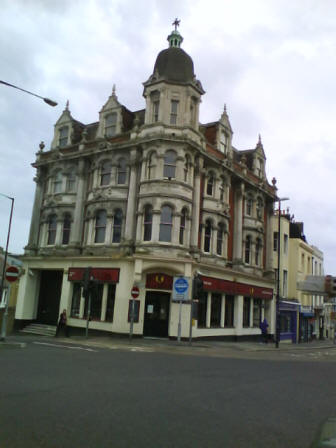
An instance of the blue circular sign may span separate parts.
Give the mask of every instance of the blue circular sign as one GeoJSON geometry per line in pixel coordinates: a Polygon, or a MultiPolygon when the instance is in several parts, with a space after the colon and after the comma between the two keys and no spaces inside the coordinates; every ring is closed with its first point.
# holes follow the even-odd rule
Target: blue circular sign
{"type": "Polygon", "coordinates": [[[188,281],[184,278],[179,278],[175,281],[174,285],[174,289],[175,289],[177,293],[182,294],[188,290],[188,281]]]}

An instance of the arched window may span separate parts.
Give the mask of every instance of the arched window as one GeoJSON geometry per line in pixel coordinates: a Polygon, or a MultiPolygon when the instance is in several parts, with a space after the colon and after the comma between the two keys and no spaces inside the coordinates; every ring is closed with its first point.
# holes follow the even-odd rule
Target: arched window
{"type": "Polygon", "coordinates": [[[76,175],[74,171],[72,171],[67,175],[66,182],[66,190],[70,192],[74,191],[75,190],[76,180],[76,175]]]}
{"type": "Polygon", "coordinates": [[[63,178],[62,173],[63,172],[59,171],[55,174],[53,181],[53,191],[54,193],[58,193],[62,192],[62,188],[63,178]]]}
{"type": "Polygon", "coordinates": [[[105,119],[105,133],[106,137],[111,137],[115,135],[116,133],[117,113],[115,112],[107,115],[105,119]]]}
{"type": "Polygon", "coordinates": [[[262,219],[263,215],[263,203],[261,199],[259,198],[258,197],[256,208],[257,217],[258,219],[262,219]]]}
{"type": "Polygon", "coordinates": [[[222,255],[223,251],[224,230],[225,228],[223,223],[219,223],[217,233],[217,253],[218,255],[222,255]]]}
{"type": "Polygon", "coordinates": [[[111,177],[111,173],[112,165],[110,161],[105,161],[101,166],[101,175],[100,184],[101,186],[110,184],[111,177]]]}
{"type": "Polygon", "coordinates": [[[119,160],[118,166],[117,179],[117,183],[120,184],[125,184],[126,182],[126,174],[127,170],[126,165],[126,160],[123,158],[119,160]]]}
{"type": "Polygon", "coordinates": [[[112,242],[115,243],[119,243],[121,240],[122,220],[123,215],[122,214],[122,210],[118,209],[115,212],[114,216],[113,227],[113,233],[112,242]]]}
{"type": "Polygon", "coordinates": [[[60,128],[59,133],[59,147],[63,147],[67,146],[68,143],[69,127],[67,126],[60,128]]]}
{"type": "Polygon", "coordinates": [[[174,151],[170,150],[169,150],[165,153],[164,160],[164,169],[163,176],[169,178],[175,178],[176,160],[176,155],[174,151]]]}
{"type": "Polygon", "coordinates": [[[107,214],[105,210],[99,210],[96,215],[95,226],[95,243],[104,243],[105,241],[106,226],[107,220],[107,214]]]}
{"type": "Polygon", "coordinates": [[[261,239],[259,238],[258,237],[256,241],[255,256],[255,265],[258,266],[260,265],[260,261],[261,247],[261,239]]]}
{"type": "Polygon", "coordinates": [[[65,245],[69,244],[70,237],[71,223],[71,217],[68,213],[64,216],[63,223],[62,242],[63,245],[65,245]]]}
{"type": "Polygon", "coordinates": [[[152,206],[148,205],[146,205],[144,212],[144,241],[149,241],[151,240],[152,230],[152,206]]]}
{"type": "Polygon", "coordinates": [[[185,156],[184,173],[184,181],[187,182],[188,182],[189,173],[190,163],[190,159],[189,155],[187,155],[185,156]]]}
{"type": "Polygon", "coordinates": [[[211,244],[212,225],[210,220],[208,220],[205,222],[204,241],[204,252],[210,252],[211,244]]]}
{"type": "Polygon", "coordinates": [[[245,263],[250,264],[251,246],[251,237],[249,234],[247,237],[246,235],[245,246],[245,263]]]}
{"type": "Polygon", "coordinates": [[[211,196],[213,195],[214,187],[214,177],[213,173],[210,173],[208,177],[207,186],[207,192],[206,190],[207,195],[211,196]]]}
{"type": "Polygon", "coordinates": [[[248,216],[252,216],[252,212],[253,204],[252,198],[248,197],[250,198],[247,198],[246,203],[246,215],[248,216]]]}
{"type": "Polygon", "coordinates": [[[162,207],[161,212],[160,230],[159,237],[159,241],[169,242],[171,241],[172,227],[172,220],[173,216],[171,207],[166,205],[162,207]]]}
{"type": "Polygon", "coordinates": [[[179,240],[179,244],[183,245],[184,243],[184,239],[186,223],[186,217],[187,213],[186,209],[183,209],[181,214],[180,221],[180,225],[179,240]]]}
{"type": "Polygon", "coordinates": [[[48,235],[47,244],[50,245],[54,245],[55,243],[56,238],[57,222],[57,217],[54,213],[53,215],[50,215],[48,221],[48,235]]]}

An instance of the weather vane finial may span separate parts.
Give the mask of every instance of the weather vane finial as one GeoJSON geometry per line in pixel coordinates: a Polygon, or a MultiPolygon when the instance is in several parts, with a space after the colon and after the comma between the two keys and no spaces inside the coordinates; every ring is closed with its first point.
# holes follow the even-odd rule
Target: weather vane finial
{"type": "Polygon", "coordinates": [[[177,28],[180,24],[180,19],[179,21],[177,17],[174,22],[171,24],[175,26],[175,30],[176,32],[177,28]]]}

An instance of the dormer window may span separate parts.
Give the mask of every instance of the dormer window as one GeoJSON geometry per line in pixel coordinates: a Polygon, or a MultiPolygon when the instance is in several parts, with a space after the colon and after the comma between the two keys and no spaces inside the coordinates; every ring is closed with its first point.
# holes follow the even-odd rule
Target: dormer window
{"type": "Polygon", "coordinates": [[[221,131],[220,136],[220,151],[225,154],[227,154],[228,148],[228,136],[226,132],[225,131],[221,131]]]}
{"type": "Polygon", "coordinates": [[[175,125],[177,124],[177,120],[178,110],[179,101],[177,100],[172,100],[171,103],[171,109],[170,120],[170,124],[175,125]]]}
{"type": "Polygon", "coordinates": [[[116,134],[117,114],[118,113],[114,112],[107,115],[106,114],[105,123],[105,136],[107,137],[111,137],[115,135],[116,134]]]}
{"type": "Polygon", "coordinates": [[[61,128],[60,127],[59,134],[59,147],[63,147],[67,146],[68,142],[69,129],[68,126],[66,126],[61,128]]]}
{"type": "Polygon", "coordinates": [[[263,171],[263,161],[261,159],[257,159],[257,162],[256,160],[257,167],[256,172],[257,170],[257,175],[258,177],[262,177],[263,171]]]}

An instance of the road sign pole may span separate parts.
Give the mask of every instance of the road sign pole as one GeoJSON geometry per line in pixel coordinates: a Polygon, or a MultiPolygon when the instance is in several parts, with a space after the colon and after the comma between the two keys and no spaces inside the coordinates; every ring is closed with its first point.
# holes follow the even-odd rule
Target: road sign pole
{"type": "Polygon", "coordinates": [[[88,296],[88,308],[87,313],[86,330],[86,338],[88,338],[89,323],[90,319],[91,307],[91,293],[89,289],[88,296]]]}
{"type": "Polygon", "coordinates": [[[134,309],[135,301],[133,297],[131,301],[130,319],[130,328],[129,339],[131,342],[133,334],[134,316],[134,309]]]}
{"type": "Polygon", "coordinates": [[[182,306],[182,300],[180,300],[179,305],[179,314],[178,331],[178,341],[180,344],[181,340],[181,322],[182,306]]]}
{"type": "Polygon", "coordinates": [[[7,322],[8,316],[8,310],[10,294],[10,286],[9,286],[6,292],[6,299],[5,308],[2,321],[2,329],[1,334],[0,341],[5,341],[6,337],[7,322]]]}

